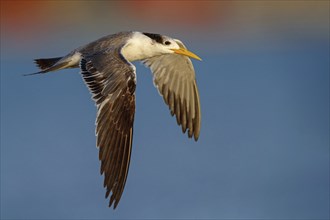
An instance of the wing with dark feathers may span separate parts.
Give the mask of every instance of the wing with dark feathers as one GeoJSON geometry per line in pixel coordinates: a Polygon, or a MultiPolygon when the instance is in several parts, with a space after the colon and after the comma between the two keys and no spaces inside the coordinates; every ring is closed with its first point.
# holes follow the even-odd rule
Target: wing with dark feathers
{"type": "Polygon", "coordinates": [[[154,83],[160,93],[163,97],[166,104],[168,105],[172,115],[176,115],[178,125],[181,125],[184,134],[188,128],[188,137],[192,138],[192,135],[197,142],[200,132],[201,113],[200,106],[199,95],[195,78],[195,72],[191,60],[186,56],[175,54],[170,54],[166,55],[163,55],[150,58],[143,61],[145,65],[149,66],[153,74],[154,83]]]}
{"type": "Polygon", "coordinates": [[[92,94],[97,106],[96,132],[97,140],[97,145],[99,148],[99,158],[101,162],[101,167],[100,172],[105,175],[104,182],[104,187],[106,187],[106,199],[111,194],[109,208],[114,203],[114,209],[118,205],[125,186],[129,167],[132,144],[134,115],[135,111],[135,68],[123,58],[119,50],[115,51],[106,51],[91,55],[83,55],[80,64],[81,72],[86,83],[92,94]]]}

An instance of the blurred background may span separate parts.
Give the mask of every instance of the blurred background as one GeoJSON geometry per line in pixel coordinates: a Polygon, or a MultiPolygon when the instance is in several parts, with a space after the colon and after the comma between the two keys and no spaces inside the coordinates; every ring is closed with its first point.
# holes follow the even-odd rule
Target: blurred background
{"type": "Polygon", "coordinates": [[[329,1],[316,1],[1,1],[1,219],[111,219],[144,218],[287,219],[329,219],[329,1]],[[203,62],[193,61],[200,93],[202,112],[202,126],[200,138],[197,143],[183,135],[153,85],[150,70],[137,63],[137,97],[132,158],[126,187],[120,203],[115,211],[107,207],[108,203],[104,198],[103,178],[99,173],[98,151],[95,146],[94,126],[96,110],[88,90],[85,86],[77,69],[66,70],[45,75],[23,77],[22,74],[36,72],[33,58],[62,56],[73,49],[103,36],[126,30],[135,30],[167,35],[182,40],[190,50],[202,57],[203,62]]]}

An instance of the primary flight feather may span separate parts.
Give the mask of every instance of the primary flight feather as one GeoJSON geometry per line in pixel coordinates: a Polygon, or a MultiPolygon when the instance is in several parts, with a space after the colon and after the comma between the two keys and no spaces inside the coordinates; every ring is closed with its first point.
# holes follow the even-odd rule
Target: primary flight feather
{"type": "Polygon", "coordinates": [[[106,187],[106,199],[111,194],[109,206],[114,205],[114,209],[118,205],[126,182],[129,166],[132,147],[133,127],[135,108],[135,99],[136,77],[135,66],[130,62],[141,61],[152,70],[154,84],[169,107],[171,114],[176,116],[177,123],[181,126],[184,133],[188,130],[188,138],[194,137],[197,142],[200,132],[201,114],[199,96],[196,82],[194,69],[190,58],[201,60],[198,56],[187,50],[181,41],[163,35],[130,31],[106,36],[74,50],[64,57],[44,59],[36,59],[35,61],[41,71],[28,75],[40,74],[67,68],[80,68],[82,76],[91,93],[97,107],[96,129],[97,143],[99,150],[99,159],[101,163],[101,174],[104,174],[104,187],[106,187]]]}

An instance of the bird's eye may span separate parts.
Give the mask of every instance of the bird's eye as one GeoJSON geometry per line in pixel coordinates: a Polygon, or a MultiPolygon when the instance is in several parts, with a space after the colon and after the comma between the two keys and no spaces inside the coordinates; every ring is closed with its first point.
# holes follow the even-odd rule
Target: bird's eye
{"type": "Polygon", "coordinates": [[[170,45],[172,43],[169,41],[165,41],[165,45],[170,45]]]}

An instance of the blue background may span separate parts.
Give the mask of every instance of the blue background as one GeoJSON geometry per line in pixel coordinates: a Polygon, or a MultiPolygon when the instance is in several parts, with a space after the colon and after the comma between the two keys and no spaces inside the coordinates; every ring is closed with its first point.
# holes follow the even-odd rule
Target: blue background
{"type": "Polygon", "coordinates": [[[328,21],[323,20],[325,29],[302,28],[294,23],[287,24],[281,32],[253,29],[253,25],[234,37],[219,35],[219,31],[200,33],[167,28],[165,34],[160,27],[144,23],[114,27],[101,25],[82,27],[72,30],[58,28],[47,35],[38,36],[39,41],[27,40],[21,48],[2,25],[1,33],[1,219],[51,219],[168,218],[200,218],[329,219],[329,30],[328,21]],[[38,76],[22,77],[23,73],[31,73],[37,70],[32,61],[35,58],[60,56],[77,47],[104,35],[130,29],[145,31],[145,29],[181,39],[189,49],[202,57],[203,62],[193,61],[200,93],[202,112],[202,126],[200,138],[197,143],[183,135],[153,85],[150,70],[137,63],[137,97],[132,158],[126,188],[116,211],[107,208],[108,202],[104,199],[103,178],[99,173],[98,151],[95,146],[94,126],[96,110],[77,68],[38,76]]]}

